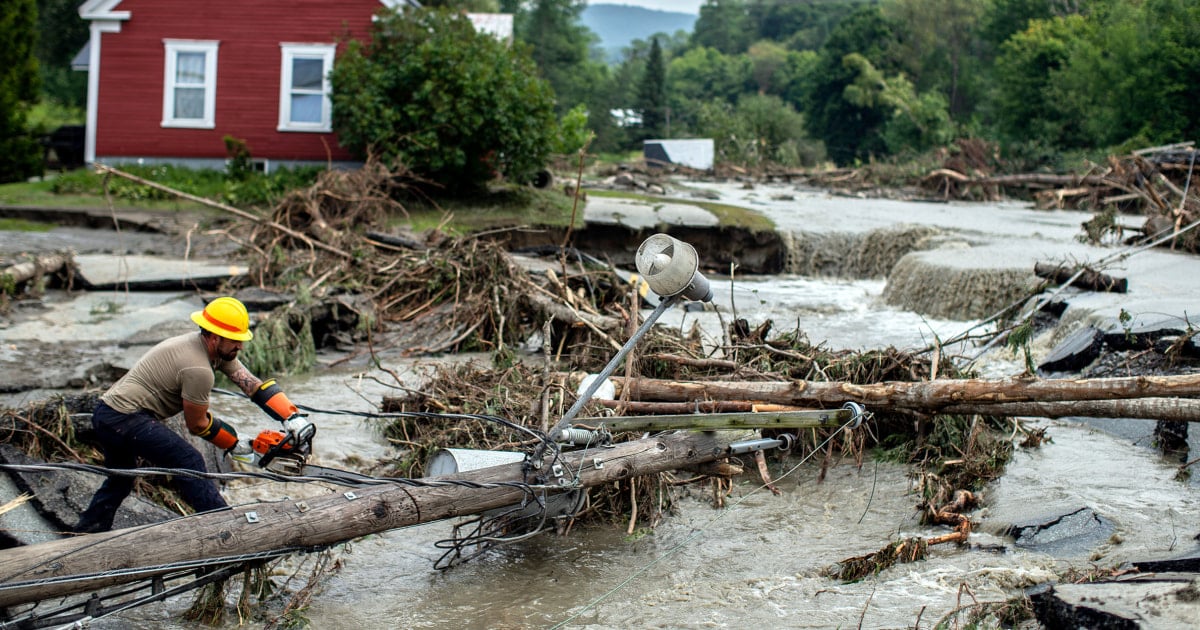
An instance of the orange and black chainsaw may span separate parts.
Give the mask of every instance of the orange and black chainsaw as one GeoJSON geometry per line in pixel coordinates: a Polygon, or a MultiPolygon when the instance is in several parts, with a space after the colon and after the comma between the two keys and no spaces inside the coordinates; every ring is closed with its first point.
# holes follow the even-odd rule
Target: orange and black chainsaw
{"type": "Polygon", "coordinates": [[[312,440],[315,435],[315,425],[305,421],[288,420],[285,424],[289,431],[263,430],[250,443],[256,465],[283,474],[299,475],[304,473],[305,466],[312,451],[312,440]]]}

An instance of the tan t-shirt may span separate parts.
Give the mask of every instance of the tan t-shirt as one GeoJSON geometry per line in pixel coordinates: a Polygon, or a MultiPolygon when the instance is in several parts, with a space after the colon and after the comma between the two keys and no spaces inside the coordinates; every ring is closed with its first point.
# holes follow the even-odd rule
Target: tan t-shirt
{"type": "Polygon", "coordinates": [[[123,413],[133,413],[139,410],[146,410],[161,420],[171,417],[183,410],[182,400],[207,406],[214,381],[214,369],[218,369],[230,376],[242,366],[238,360],[210,362],[200,333],[188,333],[161,341],[137,361],[131,370],[114,384],[101,398],[110,408],[123,413]]]}

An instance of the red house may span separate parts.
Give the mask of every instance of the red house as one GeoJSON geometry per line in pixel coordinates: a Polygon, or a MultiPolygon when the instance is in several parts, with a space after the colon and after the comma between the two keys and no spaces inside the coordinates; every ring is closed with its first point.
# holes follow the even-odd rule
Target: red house
{"type": "Polygon", "coordinates": [[[383,7],[418,6],[416,0],[85,0],[78,12],[90,25],[85,161],[112,163],[172,163],[223,169],[226,157],[224,136],[231,136],[246,142],[254,160],[268,170],[278,166],[308,163],[353,163],[353,156],[340,146],[332,131],[329,75],[335,56],[348,38],[368,40],[373,16],[383,7]]]}

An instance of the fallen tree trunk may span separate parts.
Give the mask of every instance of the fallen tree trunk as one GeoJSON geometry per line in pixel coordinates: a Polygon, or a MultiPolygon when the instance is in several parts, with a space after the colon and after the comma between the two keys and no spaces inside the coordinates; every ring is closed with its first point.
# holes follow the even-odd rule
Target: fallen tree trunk
{"type": "Polygon", "coordinates": [[[56,272],[71,261],[71,256],[67,254],[49,254],[37,257],[33,260],[14,264],[0,270],[0,278],[10,278],[14,286],[29,280],[41,274],[56,272]]]}
{"type": "Polygon", "coordinates": [[[1008,417],[1015,416],[1029,416],[1049,418],[1071,417],[1122,418],[1147,419],[1176,422],[1200,422],[1200,400],[1185,398],[1137,398],[1133,399],[1044,402],[1018,402],[1012,403],[949,405],[940,409],[942,413],[965,415],[974,414],[1008,417]]]}
{"type": "Polygon", "coordinates": [[[1083,269],[1081,273],[1079,269],[1066,266],[1047,263],[1035,263],[1034,273],[1039,277],[1048,279],[1058,284],[1067,283],[1077,273],[1081,274],[1071,282],[1071,286],[1095,291],[1123,293],[1127,293],[1128,283],[1126,278],[1117,278],[1089,269],[1083,269]]]}
{"type": "Polygon", "coordinates": [[[1055,379],[1013,378],[993,380],[973,379],[946,379],[917,382],[887,382],[872,384],[806,381],[676,381],[642,378],[611,377],[619,396],[627,385],[643,400],[682,402],[710,400],[749,400],[788,405],[838,406],[851,400],[873,409],[892,407],[934,412],[951,405],[1033,402],[1089,401],[1160,397],[1200,397],[1200,374],[1185,375],[1087,379],[1055,379]]]}
{"type": "MultiPolygon", "coordinates": [[[[76,537],[0,551],[0,607],[45,600],[151,578],[177,570],[181,565],[225,559],[236,561],[246,555],[282,549],[322,547],[405,526],[471,514],[519,503],[526,495],[518,486],[472,487],[461,485],[410,486],[386,484],[359,487],[350,493],[335,493],[299,502],[289,500],[244,505],[147,526],[76,537]]],[[[560,469],[578,473],[583,488],[700,464],[727,457],[732,441],[750,435],[744,431],[681,433],[618,444],[611,448],[564,453],[560,469]]],[[[424,480],[426,482],[457,480],[476,484],[519,483],[525,480],[522,462],[424,480]]],[[[552,470],[548,461],[543,470],[552,470]]]]}

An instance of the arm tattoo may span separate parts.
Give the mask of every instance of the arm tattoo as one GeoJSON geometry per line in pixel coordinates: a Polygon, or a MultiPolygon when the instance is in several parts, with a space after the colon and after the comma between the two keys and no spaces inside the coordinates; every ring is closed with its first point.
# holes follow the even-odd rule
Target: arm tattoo
{"type": "Polygon", "coordinates": [[[262,381],[249,372],[245,367],[239,364],[236,370],[229,376],[232,382],[236,384],[247,396],[252,396],[256,390],[262,383],[262,381]]]}

